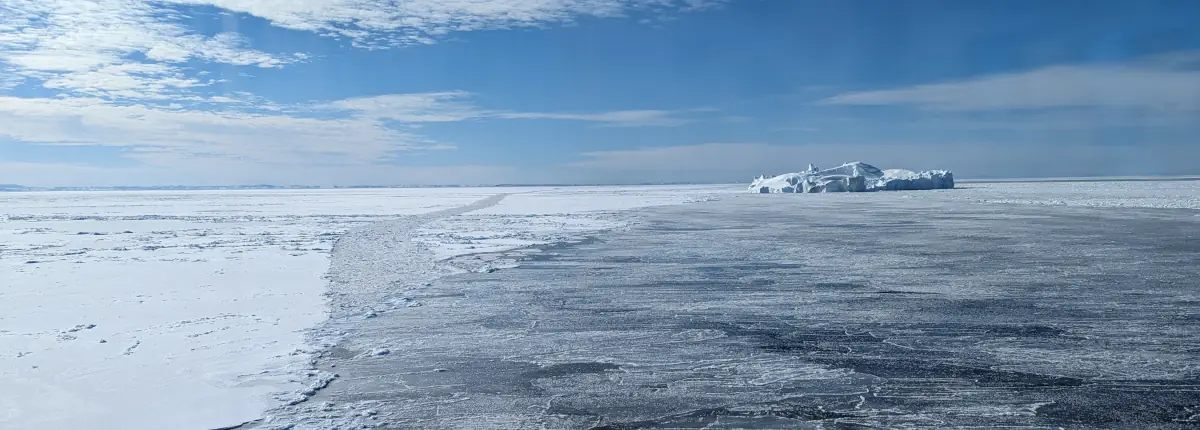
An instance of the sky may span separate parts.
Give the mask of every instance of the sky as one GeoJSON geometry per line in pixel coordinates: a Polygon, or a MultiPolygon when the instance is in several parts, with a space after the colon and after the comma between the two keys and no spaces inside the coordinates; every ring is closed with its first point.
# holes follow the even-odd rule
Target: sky
{"type": "Polygon", "coordinates": [[[746,182],[755,177],[861,160],[884,168],[951,169],[960,178],[1200,174],[1200,1],[1022,0],[405,0],[0,0],[0,183],[48,186],[295,184],[299,185],[710,182],[746,182]]]}

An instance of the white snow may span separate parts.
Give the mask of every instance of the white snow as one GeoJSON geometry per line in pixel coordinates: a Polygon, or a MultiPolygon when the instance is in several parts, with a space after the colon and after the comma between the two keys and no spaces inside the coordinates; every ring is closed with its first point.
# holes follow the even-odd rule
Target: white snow
{"type": "Polygon", "coordinates": [[[369,190],[0,193],[0,363],[0,428],[41,429],[208,429],[230,426],[258,418],[263,410],[305,389],[309,353],[303,331],[326,318],[324,291],[329,249],[338,234],[352,227],[397,215],[422,213],[463,205],[498,191],[493,189],[369,190]]]}
{"type": "MultiPolygon", "coordinates": [[[[592,234],[625,226],[627,221],[618,212],[656,206],[679,204],[709,200],[737,193],[735,188],[722,185],[697,186],[579,187],[560,187],[532,190],[508,196],[495,206],[461,215],[440,219],[416,231],[415,240],[426,245],[439,261],[468,255],[494,253],[550,243],[571,242],[592,234]]],[[[462,269],[471,270],[485,270],[489,267],[504,266],[504,262],[462,269]]]]}
{"type": "Polygon", "coordinates": [[[991,204],[1008,204],[1116,208],[1193,209],[1200,209],[1200,181],[1188,180],[1184,181],[1123,181],[1046,183],[1042,182],[1008,183],[970,183],[953,193],[939,193],[937,197],[991,204]]]}
{"type": "MultiPolygon", "coordinates": [[[[673,186],[663,187],[457,188],[437,189],[0,193],[0,378],[7,386],[0,393],[0,429],[207,429],[225,427],[260,418],[266,408],[301,399],[332,381],[332,376],[310,370],[305,330],[326,319],[326,280],[331,246],[341,233],[402,215],[424,214],[463,206],[500,193],[511,193],[493,207],[436,219],[416,227],[411,238],[440,260],[467,259],[498,252],[532,252],[526,246],[576,240],[599,231],[624,227],[631,220],[619,211],[721,198],[747,198],[741,186],[673,186]]],[[[883,199],[922,199],[950,204],[1045,204],[1078,206],[1200,209],[1200,182],[1108,182],[1096,183],[972,184],[955,193],[890,194],[883,199]]],[[[921,173],[880,170],[880,178],[921,180],[921,173]]],[[[463,268],[502,268],[505,262],[481,259],[463,268]]],[[[402,266],[407,254],[394,253],[385,265],[402,266]]],[[[377,345],[380,350],[399,351],[396,345],[377,345]]],[[[831,194],[818,199],[843,199],[851,196],[831,194]]],[[[366,310],[353,313],[353,318],[370,318],[366,310]]],[[[380,279],[382,285],[401,279],[380,279]]]]}
{"type": "Polygon", "coordinates": [[[0,428],[45,429],[212,429],[258,419],[266,408],[302,400],[331,380],[331,376],[310,370],[306,330],[326,319],[325,280],[332,244],[344,231],[403,215],[423,214],[458,207],[501,193],[513,193],[498,206],[437,222],[416,239],[430,244],[438,257],[499,251],[568,239],[576,235],[619,226],[611,211],[700,200],[735,190],[728,187],[565,187],[557,188],[452,188],[424,189],[80,192],[1,193],[0,200],[0,377],[7,385],[0,393],[0,428]]]}
{"type": "Polygon", "coordinates": [[[871,165],[860,162],[852,162],[831,169],[821,170],[810,164],[805,172],[789,173],[768,178],[764,176],[755,179],[748,188],[751,193],[816,193],[839,192],[865,192],[891,190],[922,190],[954,188],[953,174],[945,170],[938,170],[917,172],[901,169],[891,169],[881,170],[871,165]]]}

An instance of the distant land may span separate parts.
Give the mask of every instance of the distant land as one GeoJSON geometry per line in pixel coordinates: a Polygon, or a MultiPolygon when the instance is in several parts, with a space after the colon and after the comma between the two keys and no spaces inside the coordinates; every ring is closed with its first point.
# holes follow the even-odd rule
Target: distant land
{"type": "MultiPolygon", "coordinates": [[[[599,183],[587,184],[558,184],[554,183],[508,184],[444,185],[360,185],[338,186],[284,185],[271,185],[267,184],[223,186],[193,186],[171,185],[157,186],[57,187],[35,187],[12,184],[0,184],[0,192],[90,191],[135,191],[242,190],[335,189],[388,189],[411,188],[461,188],[484,187],[583,187],[606,186],[660,186],[683,185],[735,185],[735,184],[715,182],[651,182],[627,184],[599,183]]],[[[1118,177],[1075,177],[1041,178],[979,179],[962,179],[955,182],[966,184],[1008,183],[1090,182],[1152,182],[1175,181],[1200,181],[1200,176],[1120,176],[1118,177]]]]}

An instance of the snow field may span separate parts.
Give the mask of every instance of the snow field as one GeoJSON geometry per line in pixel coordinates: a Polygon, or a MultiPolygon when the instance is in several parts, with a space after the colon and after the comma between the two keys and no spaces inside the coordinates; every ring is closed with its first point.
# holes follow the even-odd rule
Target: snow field
{"type": "MultiPolygon", "coordinates": [[[[313,359],[323,346],[309,335],[337,333],[361,320],[363,311],[398,312],[421,303],[403,296],[430,279],[465,270],[502,269],[538,245],[574,241],[629,225],[637,208],[721,199],[851,199],[867,203],[897,199],[927,200],[930,204],[1043,205],[1200,209],[1200,182],[1140,182],[961,184],[959,189],[919,192],[787,196],[747,195],[742,186],[590,187],[301,190],[0,193],[0,377],[9,384],[0,394],[0,428],[209,429],[235,425],[264,417],[264,411],[300,399],[331,380],[313,370],[313,359]],[[334,330],[322,329],[337,304],[346,318],[334,330]],[[342,254],[339,270],[331,270],[329,258],[342,254]],[[331,282],[345,288],[331,292],[331,282]]],[[[366,351],[396,350],[394,345],[371,345],[366,351]]]]}
{"type": "Polygon", "coordinates": [[[77,428],[106,429],[219,428],[253,420],[289,392],[302,389],[310,352],[304,331],[326,319],[325,279],[331,247],[338,235],[351,228],[398,215],[420,213],[468,203],[485,194],[476,190],[454,189],[431,193],[427,190],[354,190],[20,193],[0,193],[0,377],[8,385],[0,394],[0,428],[45,429],[77,428]]]}
{"type": "MultiPolygon", "coordinates": [[[[328,319],[329,259],[336,241],[349,231],[368,229],[374,233],[364,239],[376,244],[395,238],[421,246],[389,248],[375,265],[357,267],[349,282],[371,293],[359,295],[359,299],[381,301],[401,278],[375,282],[383,266],[402,267],[407,262],[497,251],[565,240],[620,225],[611,216],[595,213],[703,199],[722,187],[583,187],[579,188],[491,188],[86,192],[0,193],[0,355],[0,375],[11,388],[0,392],[0,427],[31,429],[88,428],[113,429],[215,429],[260,419],[266,409],[305,399],[327,376],[313,371],[310,329],[328,319]],[[502,193],[508,198],[479,214],[455,215],[453,210],[502,193]],[[432,229],[408,237],[398,234],[427,223],[432,229]]],[[[423,279],[455,271],[448,264],[441,270],[397,275],[423,279]]],[[[386,308],[387,303],[355,303],[356,309],[386,308]]]]}

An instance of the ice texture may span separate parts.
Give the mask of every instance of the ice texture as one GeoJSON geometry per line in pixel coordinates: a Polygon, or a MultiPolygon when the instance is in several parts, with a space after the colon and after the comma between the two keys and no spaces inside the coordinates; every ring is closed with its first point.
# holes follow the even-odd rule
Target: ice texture
{"type": "Polygon", "coordinates": [[[760,176],[753,181],[749,188],[750,193],[818,193],[841,192],[861,192],[911,190],[949,189],[954,188],[953,174],[946,170],[936,170],[916,172],[903,169],[890,169],[882,170],[872,165],[861,162],[850,162],[834,168],[821,170],[811,163],[806,171],[786,174],[770,177],[760,176]]]}
{"type": "MultiPolygon", "coordinates": [[[[719,186],[665,187],[518,187],[398,189],[0,192],[0,382],[0,429],[47,430],[82,428],[98,430],[203,429],[231,428],[266,417],[264,411],[283,406],[317,407],[310,399],[337,377],[341,369],[313,369],[313,359],[327,348],[325,333],[313,329],[333,316],[346,316],[347,325],[419,309],[427,300],[415,289],[439,276],[474,271],[498,273],[512,264],[475,256],[570,240],[625,225],[609,212],[707,199],[712,195],[739,195],[740,187],[719,186]],[[349,285],[335,299],[328,288],[334,280],[349,285]],[[343,256],[330,265],[336,243],[343,256]],[[377,253],[353,251],[370,244],[377,253]]],[[[406,352],[408,344],[369,344],[363,362],[406,352]]]]}
{"type": "MultiPolygon", "coordinates": [[[[665,351],[679,351],[679,344],[619,331],[594,330],[602,315],[631,328],[638,313],[656,314],[648,292],[620,295],[604,288],[560,288],[618,281],[614,267],[627,268],[637,292],[651,285],[686,286],[693,281],[665,263],[683,261],[714,278],[712,293],[737,299],[684,297],[693,310],[762,310],[782,303],[790,316],[798,310],[838,332],[861,322],[912,315],[899,299],[908,290],[917,304],[940,297],[959,297],[975,310],[986,299],[1041,306],[1048,302],[1009,297],[1013,280],[1035,275],[1034,292],[1088,299],[1085,315],[1119,315],[1126,321],[1166,314],[1168,326],[1128,325],[1126,347],[1073,356],[1107,378],[1185,378],[1199,368],[1186,352],[1156,338],[1147,356],[1130,355],[1148,333],[1162,333],[1177,342],[1194,343],[1194,332],[1179,331],[1195,319],[1195,293],[1178,294],[1194,265],[1195,219],[1200,219],[1200,181],[973,183],[954,192],[878,193],[864,206],[859,195],[831,194],[790,202],[745,195],[744,186],[578,187],[0,193],[0,381],[0,429],[214,429],[263,418],[262,423],[237,428],[327,429],[341,423],[375,424],[398,418],[393,408],[353,391],[378,388],[377,379],[358,384],[351,373],[356,367],[425,366],[404,377],[428,381],[462,374],[464,367],[424,337],[465,344],[485,353],[499,353],[512,372],[573,369],[577,378],[604,377],[609,362],[580,366],[598,356],[621,357],[598,350],[530,354],[527,345],[541,329],[593,345],[661,344],[665,351]],[[337,309],[345,318],[344,364],[312,370],[310,361],[330,347],[305,334],[337,309]],[[783,225],[775,235],[739,236],[753,220],[788,218],[800,208],[812,215],[802,229],[783,225]],[[1106,280],[1148,283],[1145,288],[1121,287],[1137,300],[1078,294],[1079,289],[1106,280]],[[534,316],[557,308],[589,320],[583,335],[559,331],[554,318],[534,316]],[[887,308],[836,305],[860,300],[838,288],[877,288],[887,308]],[[435,324],[436,330],[415,331],[403,324],[396,338],[355,337],[400,320],[407,324],[435,324]],[[585,270],[560,270],[561,252],[598,252],[585,270]],[[913,215],[911,227],[865,222],[888,208],[913,215]],[[816,247],[784,262],[741,261],[775,257],[797,242],[816,247]],[[544,304],[522,307],[486,294],[524,293],[544,304]],[[462,279],[491,279],[504,286],[530,273],[509,293],[491,283],[470,291],[462,279]],[[606,306],[554,301],[575,293],[600,295],[606,306]],[[1138,232],[1095,241],[1079,234],[1104,228],[1138,232]],[[1035,221],[1074,232],[1037,240],[1035,221]],[[443,321],[460,322],[474,338],[448,337],[443,321]],[[306,416],[268,419],[263,408],[285,407],[306,416]],[[351,289],[328,289],[331,275],[353,274],[351,289]],[[654,227],[636,237],[608,236],[595,244],[582,238],[654,227]],[[790,284],[816,295],[798,309],[790,284]],[[1188,307],[1170,309],[1166,299],[1146,299],[1147,292],[1162,293],[1188,307]],[[979,256],[1016,251],[1024,256],[1011,261],[979,256]],[[470,205],[501,193],[510,195],[491,206],[470,205]],[[716,199],[730,202],[669,208],[665,206],[716,199]],[[326,390],[349,392],[333,406],[326,390]],[[327,272],[333,253],[346,270],[327,272]],[[384,346],[389,354],[359,357],[360,353],[384,346]],[[521,269],[557,258],[538,273],[521,269]],[[1069,254],[1066,261],[1039,254],[1048,250],[1069,254]],[[496,331],[510,318],[520,332],[496,331]],[[765,294],[775,284],[789,301],[765,294]],[[519,268],[500,260],[524,254],[519,268]],[[746,279],[745,287],[730,289],[732,279],[746,279]],[[864,226],[862,231],[813,225],[864,226]],[[927,247],[934,254],[912,253],[913,246],[927,247]],[[377,410],[376,422],[360,414],[377,410]],[[1152,255],[1143,249],[1169,246],[1152,255]],[[572,249],[557,244],[581,241],[572,249]]],[[[1038,330],[1020,344],[1000,330],[949,333],[981,354],[1021,365],[1027,373],[1063,375],[1059,350],[1042,348],[1038,330]],[[983,344],[978,336],[1000,337],[983,344]]],[[[755,385],[794,375],[823,375],[791,358],[759,357],[737,366],[755,385]]],[[[412,417],[449,417],[446,407],[474,407],[457,397],[444,403],[414,403],[412,417]]],[[[850,336],[848,347],[822,346],[829,354],[863,353],[856,345],[894,348],[870,335],[850,336]]],[[[685,329],[671,339],[723,339],[719,327],[685,329]]],[[[538,413],[548,399],[536,398],[512,419],[544,419],[538,413]]],[[[1012,314],[989,308],[965,316],[1004,320],[1012,314]]],[[[662,290],[669,317],[679,313],[674,290],[662,290]]],[[[906,330],[886,342],[915,343],[906,330]]],[[[723,348],[712,365],[730,367],[723,348]]],[[[470,397],[496,411],[488,396],[470,397]]],[[[656,396],[690,392],[659,389],[656,396]]],[[[675,405],[672,397],[648,404],[675,405]]],[[[1003,412],[1020,419],[1020,408],[1003,412]]],[[[797,329],[779,322],[784,334],[797,329]]],[[[920,380],[911,389],[923,396],[920,380]]]]}
{"type": "MultiPolygon", "coordinates": [[[[989,188],[974,185],[959,192],[875,193],[866,206],[861,195],[829,194],[803,199],[764,199],[742,193],[692,205],[637,209],[602,219],[628,226],[578,244],[547,246],[512,267],[491,273],[476,271],[413,285],[422,306],[380,313],[377,318],[348,320],[346,341],[320,363],[343,376],[311,401],[289,407],[263,428],[321,430],[381,425],[387,428],[817,428],[837,426],[877,428],[1195,428],[1200,395],[1194,388],[1200,362],[1196,256],[1200,220],[1187,211],[1131,208],[1113,209],[980,203],[996,192],[1026,200],[1107,198],[1121,185],[1109,184],[1081,193],[1075,184],[1036,184],[1012,193],[1006,184],[989,188]],[[391,349],[385,356],[358,356],[382,345],[391,349]]],[[[434,238],[481,241],[527,223],[537,213],[560,212],[542,202],[591,202],[597,196],[570,189],[557,193],[513,194],[491,207],[435,220],[406,234],[417,237],[423,228],[447,230],[434,238]]],[[[424,253],[403,260],[388,235],[368,235],[339,242],[334,261],[419,274],[413,268],[436,267],[424,253]]],[[[1148,183],[1130,187],[1126,196],[1200,196],[1200,184],[1148,183]]],[[[551,231],[561,215],[521,229],[551,231]]],[[[334,304],[353,296],[334,294],[334,304]]],[[[354,290],[334,284],[334,293],[354,290]]]]}
{"type": "Polygon", "coordinates": [[[311,372],[309,360],[316,349],[306,338],[306,330],[327,319],[326,274],[333,243],[345,232],[368,224],[462,206],[506,189],[454,189],[32,192],[0,193],[0,382],[0,429],[47,430],[75,428],[103,430],[196,429],[227,428],[262,417],[262,411],[284,402],[303,401],[330,376],[311,372]]]}

